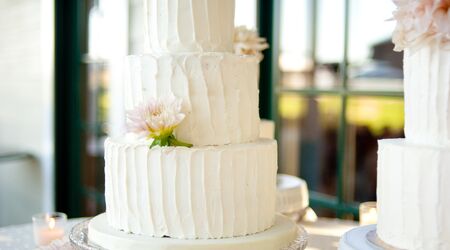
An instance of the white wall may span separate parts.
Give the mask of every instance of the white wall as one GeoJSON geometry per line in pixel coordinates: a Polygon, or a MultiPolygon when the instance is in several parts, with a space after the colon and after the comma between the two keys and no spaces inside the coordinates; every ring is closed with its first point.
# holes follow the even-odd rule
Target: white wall
{"type": "MultiPolygon", "coordinates": [[[[0,171],[8,169],[7,175],[21,175],[22,169],[34,168],[35,175],[23,178],[41,178],[41,183],[42,189],[32,187],[31,182],[16,183],[24,188],[28,188],[28,194],[34,193],[41,197],[40,211],[53,210],[53,74],[53,0],[0,0],[0,151],[12,151],[27,152],[37,157],[35,161],[26,160],[22,162],[14,163],[14,168],[6,167],[12,163],[0,163],[0,171]]],[[[7,204],[0,201],[0,213],[6,209],[7,204]]],[[[9,199],[16,199],[15,195],[20,195],[12,193],[9,199]]],[[[0,172],[4,179],[5,171],[0,172]]]]}

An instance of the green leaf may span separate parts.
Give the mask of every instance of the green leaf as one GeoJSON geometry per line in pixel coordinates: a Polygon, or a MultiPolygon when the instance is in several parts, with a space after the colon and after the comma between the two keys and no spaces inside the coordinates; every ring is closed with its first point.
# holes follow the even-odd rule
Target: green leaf
{"type": "Polygon", "coordinates": [[[164,146],[169,146],[169,138],[167,137],[163,137],[159,140],[161,140],[161,144],[159,145],[164,146]]]}
{"type": "Polygon", "coordinates": [[[164,136],[155,138],[150,146],[150,148],[152,148],[156,146],[162,146],[160,147],[169,146],[175,146],[190,147],[194,146],[192,144],[184,142],[177,140],[173,134],[171,134],[164,136]]]}
{"type": "Polygon", "coordinates": [[[193,146],[193,144],[188,143],[177,140],[172,134],[171,137],[170,135],[168,139],[169,141],[169,146],[176,146],[189,147],[189,148],[193,146]]]}
{"type": "Polygon", "coordinates": [[[161,141],[162,140],[158,139],[155,138],[150,146],[150,149],[154,147],[159,145],[160,147],[161,145],[161,141]]]}

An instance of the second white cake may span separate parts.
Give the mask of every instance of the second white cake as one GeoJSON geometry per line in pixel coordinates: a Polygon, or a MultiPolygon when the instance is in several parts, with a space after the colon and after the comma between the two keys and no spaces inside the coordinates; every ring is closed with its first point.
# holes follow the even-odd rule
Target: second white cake
{"type": "Polygon", "coordinates": [[[405,135],[408,141],[418,144],[433,145],[450,145],[450,50],[443,48],[439,41],[431,41],[428,45],[416,50],[405,49],[404,70],[405,77],[404,81],[405,99],[405,135]]]}
{"type": "Polygon", "coordinates": [[[450,175],[450,147],[426,146],[420,146],[409,143],[404,139],[387,139],[379,141],[378,176],[377,192],[378,216],[377,234],[384,242],[402,249],[450,249],[450,216],[447,209],[450,205],[450,184],[447,180],[450,175]]]}

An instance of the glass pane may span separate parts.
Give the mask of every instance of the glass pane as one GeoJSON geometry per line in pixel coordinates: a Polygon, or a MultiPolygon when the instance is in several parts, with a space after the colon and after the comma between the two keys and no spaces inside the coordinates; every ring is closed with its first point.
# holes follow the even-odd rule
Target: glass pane
{"type": "Polygon", "coordinates": [[[341,63],[343,58],[344,38],[344,0],[317,0],[318,7],[317,22],[317,49],[316,53],[317,61],[322,64],[326,64],[341,63]]]}
{"type": "Polygon", "coordinates": [[[310,21],[312,16],[311,9],[312,8],[311,1],[305,0],[281,0],[280,41],[280,51],[279,64],[281,75],[281,86],[288,88],[304,88],[310,85],[313,66],[313,60],[311,57],[311,28],[310,30],[311,23],[310,21]]]}
{"type": "Polygon", "coordinates": [[[314,73],[315,88],[326,89],[336,88],[339,84],[340,80],[340,65],[343,60],[344,36],[344,0],[319,0],[317,3],[317,21],[316,56],[316,67],[314,73]]]}
{"type": "Polygon", "coordinates": [[[376,183],[377,151],[378,149],[377,140],[385,138],[393,138],[404,137],[403,132],[404,118],[403,99],[394,97],[349,97],[348,102],[347,118],[348,120],[346,153],[347,151],[347,163],[344,176],[345,178],[344,182],[345,198],[348,201],[363,201],[376,200],[376,183]]]}
{"type": "Polygon", "coordinates": [[[117,65],[117,60],[123,63],[123,57],[126,52],[126,46],[121,39],[115,39],[119,37],[127,37],[124,27],[128,20],[124,14],[128,9],[128,2],[113,2],[105,0],[87,0],[86,40],[87,46],[82,62],[80,96],[82,133],[81,148],[81,164],[80,169],[82,182],[82,186],[72,188],[79,188],[82,195],[82,204],[83,214],[87,216],[94,215],[104,211],[105,207],[103,196],[104,190],[104,173],[103,144],[107,134],[106,125],[109,119],[109,92],[110,84],[121,77],[117,65]]]}
{"type": "Polygon", "coordinates": [[[332,195],[336,195],[336,183],[337,137],[338,125],[341,103],[340,97],[331,96],[309,97],[304,97],[293,94],[282,94],[279,99],[279,106],[280,124],[279,139],[280,168],[281,172],[300,176],[306,180],[310,190],[332,195]]]}
{"type": "Polygon", "coordinates": [[[349,85],[352,89],[361,90],[392,91],[402,91],[402,53],[394,52],[391,40],[391,36],[395,26],[395,21],[388,21],[392,16],[392,12],[395,8],[394,3],[390,0],[369,1],[361,0],[352,0],[350,7],[350,19],[349,50],[350,76],[349,85]]]}
{"type": "Polygon", "coordinates": [[[106,125],[108,117],[107,115],[109,106],[108,86],[109,82],[109,70],[106,63],[91,63],[86,66],[87,83],[82,93],[81,98],[84,103],[82,111],[82,117],[84,126],[83,141],[82,161],[81,168],[83,187],[82,191],[83,195],[84,211],[84,215],[94,215],[100,212],[104,211],[104,205],[102,201],[94,198],[96,193],[104,193],[104,170],[103,145],[106,135],[106,125]]]}

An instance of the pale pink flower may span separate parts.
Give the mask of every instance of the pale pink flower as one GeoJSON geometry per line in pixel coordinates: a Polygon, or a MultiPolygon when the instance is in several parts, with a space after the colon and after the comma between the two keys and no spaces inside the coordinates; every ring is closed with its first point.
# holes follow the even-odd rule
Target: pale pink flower
{"type": "Polygon", "coordinates": [[[427,42],[434,39],[439,39],[442,43],[446,43],[450,42],[450,32],[449,23],[450,19],[449,12],[450,0],[393,0],[397,7],[397,9],[393,14],[394,19],[397,20],[397,25],[393,34],[393,41],[395,45],[394,51],[400,51],[407,47],[415,49],[418,48],[427,42]]]}
{"type": "Polygon", "coordinates": [[[267,43],[265,38],[260,38],[256,30],[249,29],[244,26],[240,26],[235,28],[234,39],[234,48],[235,54],[242,55],[251,55],[255,56],[260,60],[262,60],[263,56],[261,52],[269,47],[267,43]]]}
{"type": "Polygon", "coordinates": [[[450,34],[450,0],[441,0],[438,5],[435,12],[434,16],[435,16],[436,29],[438,33],[447,34],[448,37],[450,34]]]}
{"type": "Polygon", "coordinates": [[[129,132],[133,132],[142,137],[157,139],[170,136],[175,128],[178,126],[185,117],[185,114],[181,112],[181,108],[182,100],[171,97],[167,97],[159,99],[151,99],[146,102],[139,105],[134,109],[127,112],[127,119],[128,117],[127,125],[129,132]]]}

